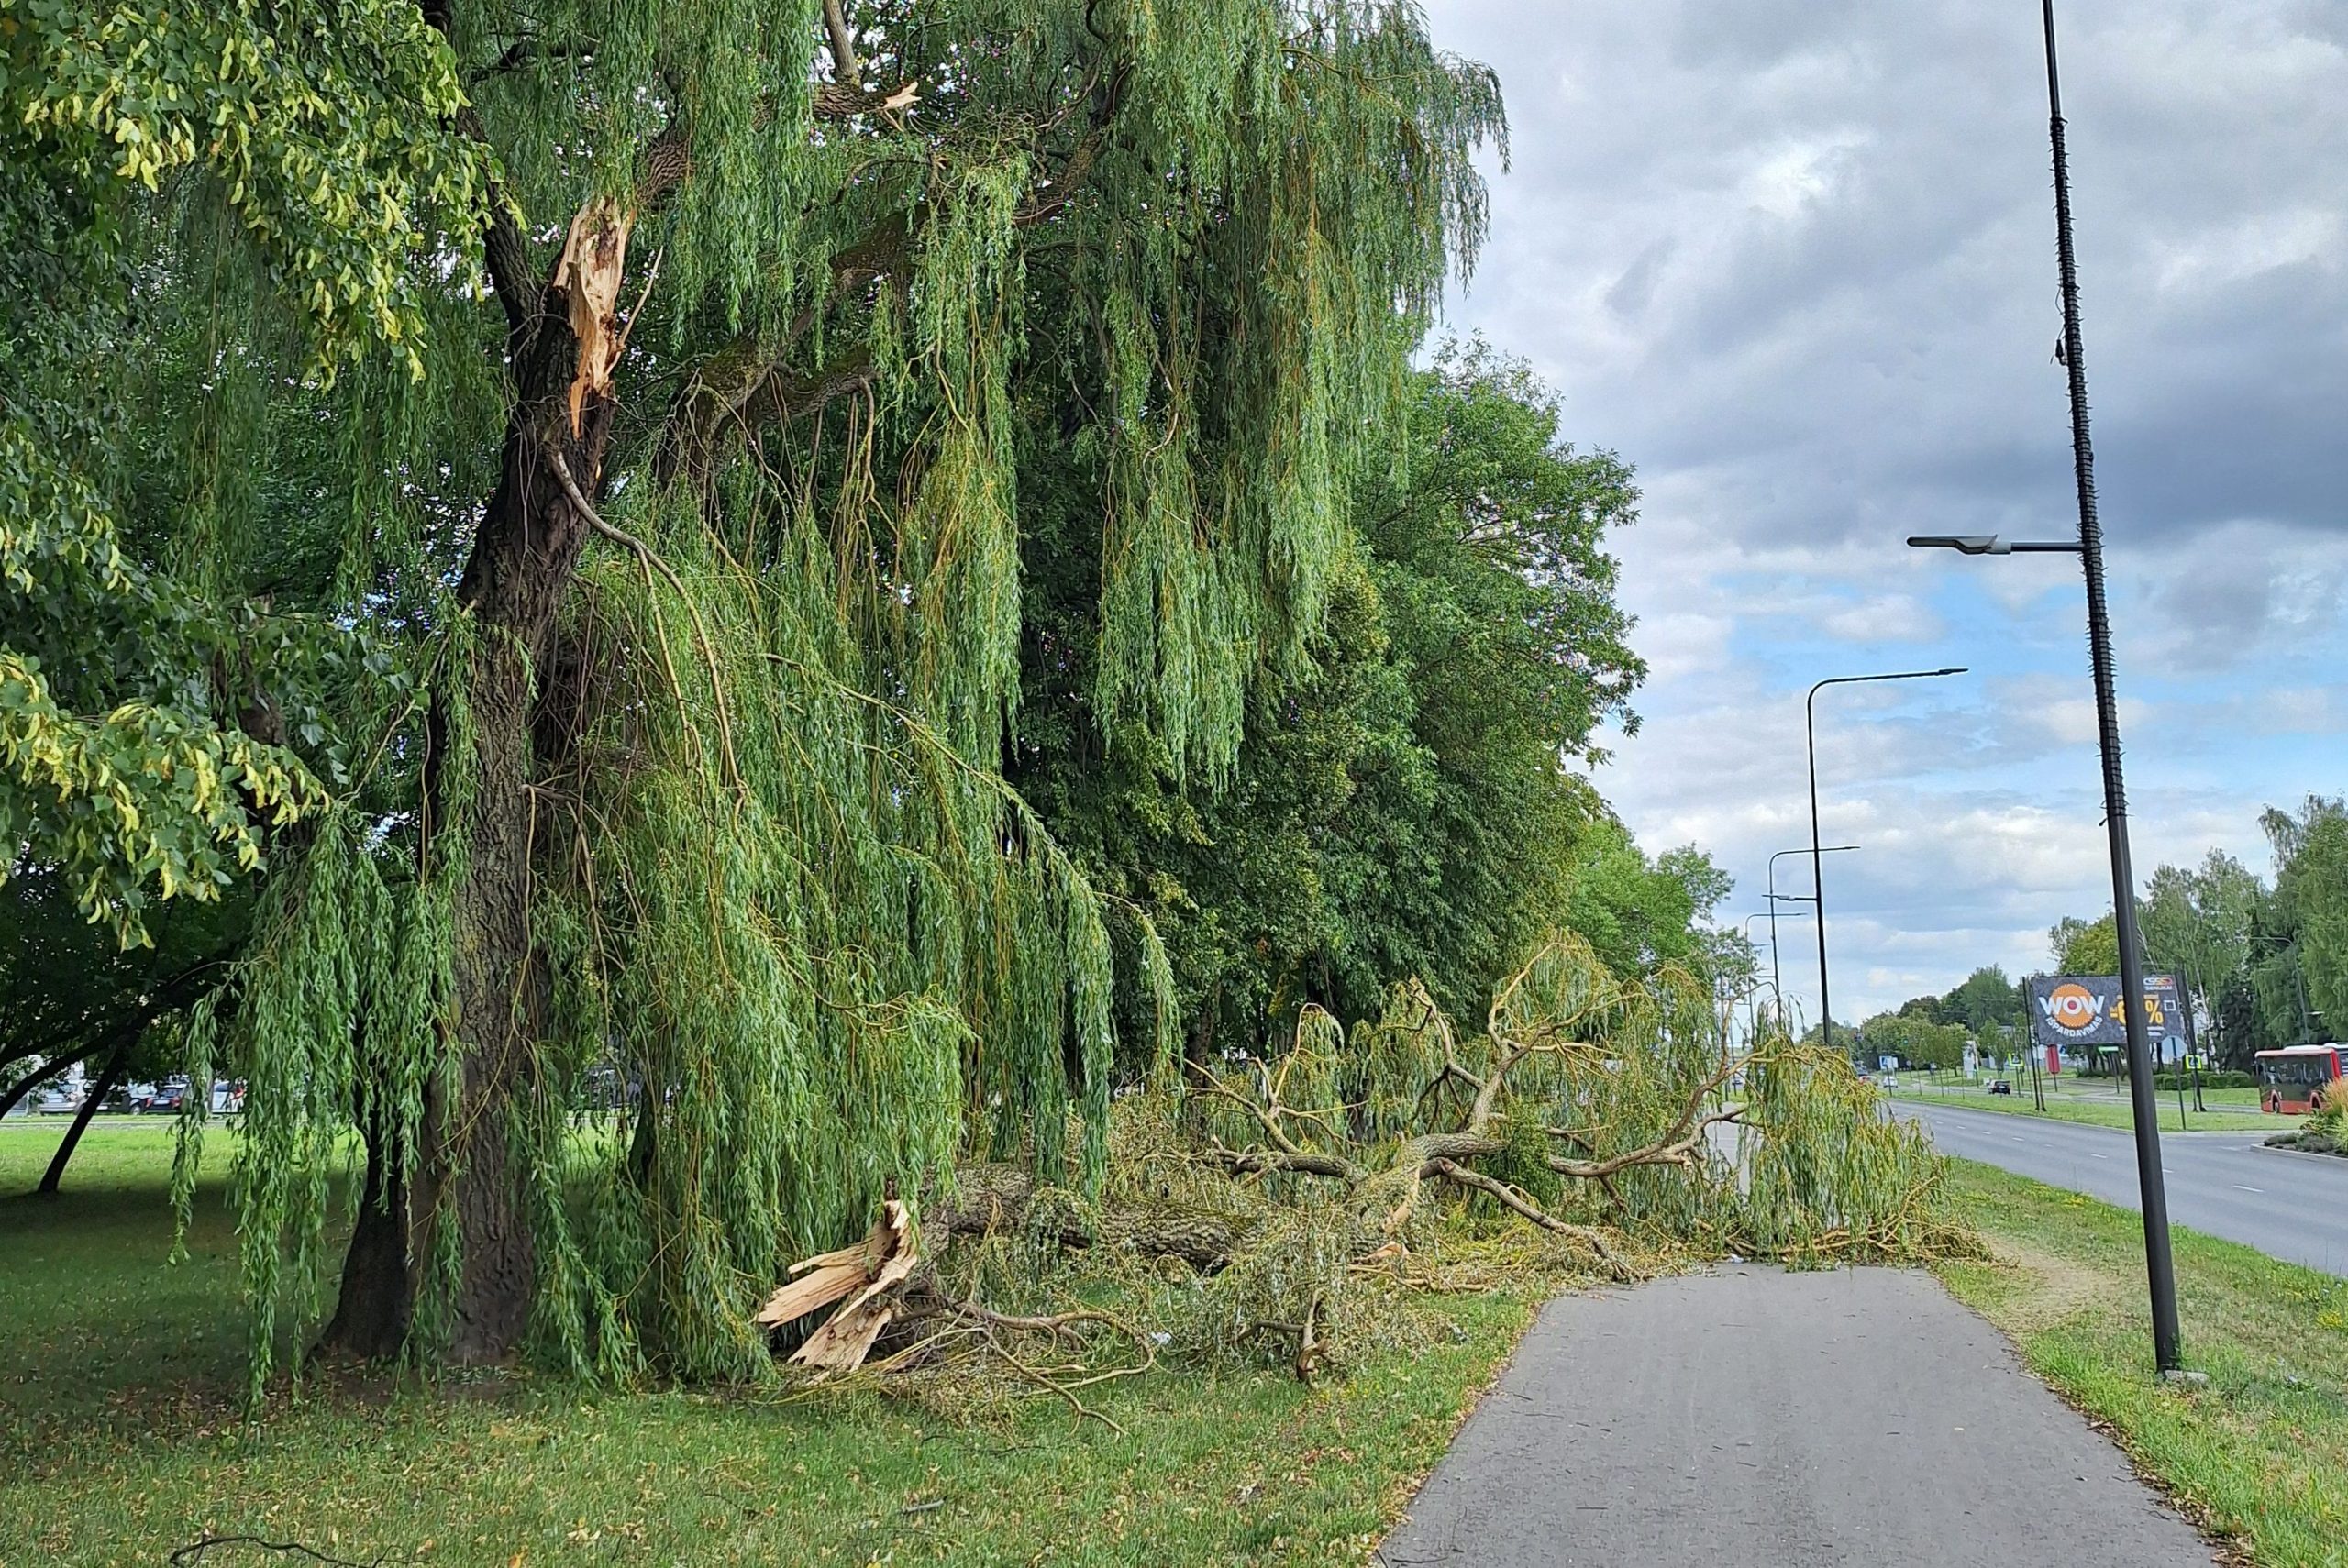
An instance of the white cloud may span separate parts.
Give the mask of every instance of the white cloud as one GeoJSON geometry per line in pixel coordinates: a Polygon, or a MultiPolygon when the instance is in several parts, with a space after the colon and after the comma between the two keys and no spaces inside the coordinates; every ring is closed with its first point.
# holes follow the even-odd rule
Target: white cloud
{"type": "MultiPolygon", "coordinates": [[[[1840,1015],[1949,986],[1979,962],[2036,967],[2055,918],[2110,907],[2077,563],[2042,556],[1974,561],[1901,547],[1910,532],[2065,537],[2075,526],[2065,374],[2049,358],[2059,329],[2036,11],[1991,12],[1967,0],[1749,0],[1734,7],[1677,0],[1433,0],[1438,42],[1499,66],[1514,128],[1515,171],[1494,179],[1492,243],[1455,317],[1531,360],[1560,390],[1569,437],[1616,450],[1640,468],[1646,520],[1622,541],[1623,591],[1654,674],[1638,701],[1646,722],[1598,781],[1650,848],[1695,840],[1743,880],[1729,913],[1758,909],[1768,854],[1810,839],[1801,699],[1811,679],[1902,664],[1974,666],[1966,679],[1839,690],[1820,704],[1819,782],[1827,835],[1866,845],[1827,870],[1840,1015]]],[[[2317,0],[2065,0],[2065,74],[2137,860],[2143,870],[2222,845],[2263,867],[2259,807],[2342,786],[2341,669],[2348,661],[2348,9],[2317,0]]]]}
{"type": "Polygon", "coordinates": [[[2336,265],[2348,234],[2348,224],[2339,211],[2303,207],[2226,219],[2194,235],[2154,244],[2150,257],[2155,274],[2155,286],[2163,292],[2193,293],[2222,289],[2279,268],[2306,264],[2326,267],[2336,265]]]}

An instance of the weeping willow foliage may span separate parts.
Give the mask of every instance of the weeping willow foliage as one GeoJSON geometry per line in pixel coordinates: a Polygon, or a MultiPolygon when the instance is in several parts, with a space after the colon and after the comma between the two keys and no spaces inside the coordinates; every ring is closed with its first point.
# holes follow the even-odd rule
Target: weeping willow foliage
{"type": "MultiPolygon", "coordinates": [[[[1146,917],[1097,893],[1000,775],[1022,659],[1019,414],[1043,409],[1100,493],[1098,726],[1132,732],[1203,785],[1229,771],[1252,683],[1294,667],[1348,551],[1353,490],[1391,460],[1410,354],[1449,270],[1472,259],[1486,221],[1472,150],[1505,138],[1492,73],[1434,50],[1415,6],[1353,0],[871,0],[844,7],[859,59],[837,58],[815,0],[556,0],[429,7],[441,31],[393,28],[370,0],[343,0],[393,57],[371,84],[349,50],[323,50],[337,83],[391,116],[406,81],[462,84],[455,151],[354,271],[374,297],[316,294],[228,169],[194,160],[141,210],[159,348],[125,375],[121,398],[158,434],[132,469],[163,474],[146,554],[199,595],[308,628],[251,666],[330,801],[276,843],[253,945],[194,1055],[251,1082],[237,1176],[260,1377],[281,1342],[318,1318],[338,1163],[373,1150],[369,1193],[408,1187],[433,1169],[436,1104],[456,1100],[482,1024],[458,1009],[476,825],[506,805],[527,813],[526,974],[512,1005],[528,1058],[498,1104],[510,1170],[460,1174],[512,1187],[537,1255],[530,1331],[546,1360],[583,1372],[741,1375],[768,1364],[747,1314],[788,1259],[861,1230],[882,1192],[936,1190],[966,1153],[1015,1157],[1080,1194],[1106,1183],[1118,1020],[1150,1035],[1125,1061],[1172,1059],[1170,971],[1146,917]],[[541,281],[570,217],[601,199],[631,219],[613,439],[587,483],[608,526],[561,591],[553,648],[531,671],[530,776],[515,801],[471,772],[482,672],[510,651],[454,591],[501,477],[500,439],[546,416],[521,403],[473,218],[509,218],[541,281]],[[597,1084],[621,1103],[582,1130],[576,1110],[597,1084]]],[[[463,1264],[445,1223],[424,1230],[422,1354],[463,1264]]],[[[325,150],[393,189],[371,160],[422,158],[407,134],[325,150]]]]}
{"type": "MultiPolygon", "coordinates": [[[[1778,1040],[1733,1053],[1707,988],[1677,969],[1618,978],[1574,935],[1546,941],[1495,994],[1482,1032],[1461,1032],[1413,981],[1396,988],[1383,1016],[1345,1032],[1328,1013],[1307,1010],[1290,1046],[1271,1058],[1237,1063],[1190,1094],[1170,1084],[1116,1103],[1110,1178],[1099,1194],[1039,1194],[1022,1220],[947,1261],[953,1291],[1018,1311],[1058,1311],[1075,1299],[1111,1309],[1129,1329],[1099,1334],[1101,1356],[1129,1361],[1136,1329],[1173,1358],[1298,1365],[1309,1320],[1314,1364],[1340,1368],[1375,1348],[1388,1353],[1429,1328],[1416,1304],[1429,1292],[1617,1281],[1667,1273],[1734,1251],[1807,1265],[1974,1254],[1979,1243],[1951,1220],[1941,1195],[1942,1162],[1909,1125],[1890,1119],[1845,1063],[1778,1040]],[[1129,1243],[1147,1228],[1208,1230],[1232,1239],[1222,1267],[1192,1271],[1129,1243]],[[1422,1167],[1435,1158],[1465,1162],[1561,1224],[1538,1227],[1487,1193],[1422,1167]],[[1474,1105],[1504,1070],[1481,1125],[1474,1105]],[[1091,1234],[1088,1247],[1065,1247],[1070,1229],[1091,1234]]],[[[939,1375],[958,1400],[968,1394],[969,1369],[949,1361],[939,1375]]]]}
{"type": "Polygon", "coordinates": [[[840,635],[835,562],[820,531],[801,521],[778,544],[790,568],[760,578],[683,555],[692,531],[677,530],[681,596],[642,562],[600,566],[587,576],[579,613],[582,657],[599,664],[567,789],[552,792],[536,917],[557,978],[543,1093],[526,1129],[533,1168],[565,1171],[566,1103],[588,1069],[613,1063],[644,1092],[583,1174],[591,1193],[575,1225],[553,1184],[540,1204],[558,1271],[545,1304],[553,1343],[581,1359],[641,1344],[687,1372],[737,1371],[765,1352],[744,1315],[795,1252],[860,1226],[889,1183],[916,1191],[971,1142],[1028,1154],[1050,1180],[1100,1181],[1112,1055],[1109,937],[1094,895],[1042,828],[1000,784],[905,705],[876,697],[861,644],[840,635]],[[1063,1146],[1070,1106],[1079,1110],[1080,1148],[1063,1146]]]}
{"type": "MultiPolygon", "coordinates": [[[[1277,1061],[1252,1064],[1257,1105],[1285,1107],[1301,1149],[1343,1154],[1368,1184],[1397,1161],[1413,1167],[1429,1137],[1469,1132],[1473,1101],[1506,1060],[1505,1076],[1490,1099],[1494,1119],[1472,1151],[1479,1168],[1528,1193],[1553,1217],[1585,1226],[1616,1227],[1651,1247],[1727,1250],[1800,1262],[1911,1260],[1965,1244],[1941,1202],[1942,1164],[1914,1126],[1888,1117],[1845,1061],[1777,1038],[1733,1051],[1709,986],[1673,965],[1628,979],[1612,976],[1578,934],[1550,937],[1496,992],[1482,1032],[1463,1035],[1415,981],[1396,988],[1382,1016],[1345,1033],[1326,1013],[1308,1011],[1292,1047],[1277,1061]],[[1664,1151],[1591,1177],[1576,1172],[1611,1165],[1642,1151],[1664,1151]]],[[[1239,1152],[1263,1147],[1261,1121],[1228,1094],[1203,1108],[1211,1143],[1239,1152]]],[[[1487,1198],[1463,1193],[1456,1202],[1503,1218],[1487,1198]]],[[[1312,1186],[1291,1176],[1282,1191],[1312,1186]]]]}

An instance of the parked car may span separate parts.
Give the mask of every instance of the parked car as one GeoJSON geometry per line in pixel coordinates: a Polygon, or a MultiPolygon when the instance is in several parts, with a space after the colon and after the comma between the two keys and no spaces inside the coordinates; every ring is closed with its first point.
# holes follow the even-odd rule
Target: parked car
{"type": "Polygon", "coordinates": [[[150,1112],[176,1114],[183,1109],[188,1088],[185,1078],[174,1077],[166,1080],[155,1088],[141,1109],[150,1112]]]}
{"type": "Polygon", "coordinates": [[[72,1088],[59,1088],[40,1092],[35,1101],[35,1110],[39,1114],[52,1115],[67,1115],[78,1112],[83,1102],[83,1094],[72,1088]]]}

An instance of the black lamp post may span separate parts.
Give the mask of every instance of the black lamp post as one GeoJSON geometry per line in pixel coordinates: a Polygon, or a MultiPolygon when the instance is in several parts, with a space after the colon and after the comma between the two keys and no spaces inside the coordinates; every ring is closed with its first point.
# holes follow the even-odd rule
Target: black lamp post
{"type": "Polygon", "coordinates": [[[2065,362],[2067,373],[2078,519],[2077,542],[2004,542],[1994,536],[1911,536],[1911,546],[1954,548],[1966,554],[2067,553],[2079,555],[2084,568],[2091,670],[2096,700],[2140,1188],[2157,1369],[2165,1375],[2181,1369],[2181,1339],[2159,1145],[2152,1055],[2144,1021],[2143,963],[2135,907],[2100,527],[2098,513],[2073,232],[2065,122],[2061,106],[2053,0],[2042,0],[2048,80],[2065,362]]]}
{"type": "MultiPolygon", "coordinates": [[[[1769,907],[1773,982],[1778,991],[1781,1015],[1783,1010],[1781,977],[1778,970],[1778,952],[1776,922],[1777,906],[1781,902],[1817,902],[1815,896],[1780,895],[1775,891],[1774,878],[1776,861],[1785,856],[1810,853],[1807,849],[1798,847],[1773,853],[1767,863],[1767,900],[1769,907]]],[[[1855,845],[1825,847],[1821,853],[1853,852],[1862,847],[1855,845]]]]}
{"type": "Polygon", "coordinates": [[[1808,752],[1812,843],[1810,851],[1813,865],[1813,893],[1811,900],[1815,906],[1820,973],[1822,1047],[1831,1052],[1833,1044],[1825,922],[1822,901],[1822,856],[1825,851],[1820,844],[1819,815],[1814,743],[1814,705],[1817,693],[1827,686],[1944,677],[1966,673],[1962,667],[1920,671],[1897,672],[1828,679],[1811,687],[1806,701],[1806,742],[1808,752]]]}

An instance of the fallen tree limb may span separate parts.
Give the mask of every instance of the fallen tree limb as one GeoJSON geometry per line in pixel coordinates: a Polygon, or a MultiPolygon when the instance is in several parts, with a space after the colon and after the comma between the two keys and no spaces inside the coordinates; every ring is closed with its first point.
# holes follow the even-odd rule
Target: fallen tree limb
{"type": "Polygon", "coordinates": [[[1630,1279],[1631,1273],[1598,1229],[1566,1221],[1545,1212],[1519,1188],[1447,1159],[1432,1161],[1429,1174],[1438,1175],[1469,1189],[1484,1193],[1515,1213],[1551,1233],[1569,1236],[1588,1245],[1619,1279],[1630,1279]]]}

